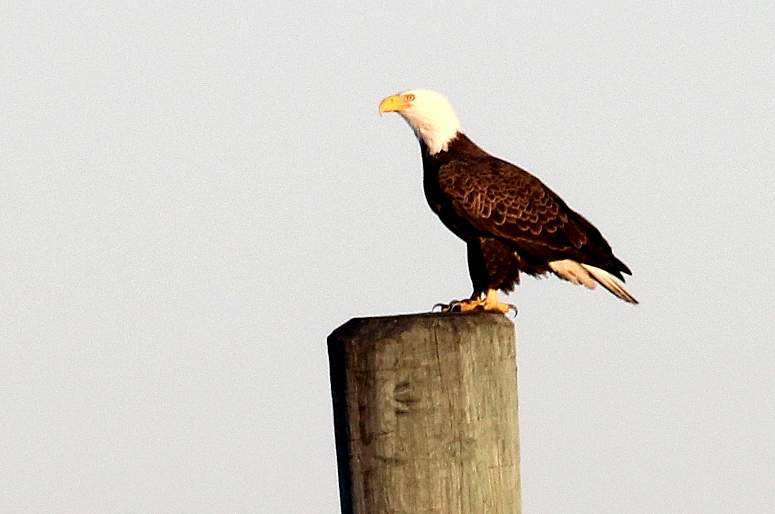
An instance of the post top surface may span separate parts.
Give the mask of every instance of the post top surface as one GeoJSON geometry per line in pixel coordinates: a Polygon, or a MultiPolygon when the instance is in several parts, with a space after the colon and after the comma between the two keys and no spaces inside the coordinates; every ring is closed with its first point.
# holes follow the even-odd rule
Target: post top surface
{"type": "Polygon", "coordinates": [[[415,328],[426,328],[448,326],[459,330],[476,328],[491,327],[514,329],[514,323],[503,314],[487,312],[461,313],[422,313],[352,318],[336,329],[329,336],[329,341],[350,338],[353,334],[376,331],[381,332],[401,332],[415,328]]]}

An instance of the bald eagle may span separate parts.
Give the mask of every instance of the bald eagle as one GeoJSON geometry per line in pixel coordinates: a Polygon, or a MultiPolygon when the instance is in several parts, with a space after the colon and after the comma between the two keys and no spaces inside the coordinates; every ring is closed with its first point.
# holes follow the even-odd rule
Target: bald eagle
{"type": "Polygon", "coordinates": [[[467,244],[467,258],[473,293],[469,299],[456,301],[445,307],[458,311],[481,310],[507,312],[512,306],[499,302],[497,291],[511,292],[519,282],[520,272],[536,277],[550,272],[562,279],[592,289],[599,283],[618,298],[633,304],[639,303],[618,280],[624,281],[623,273],[631,275],[629,268],[613,254],[610,246],[598,229],[571,208],[555,193],[530,173],[512,164],[488,154],[462,133],[458,117],[447,99],[437,92],[428,90],[411,90],[384,98],[379,106],[379,113],[396,112],[407,121],[419,141],[424,171],[423,184],[427,201],[442,223],[467,244]]]}

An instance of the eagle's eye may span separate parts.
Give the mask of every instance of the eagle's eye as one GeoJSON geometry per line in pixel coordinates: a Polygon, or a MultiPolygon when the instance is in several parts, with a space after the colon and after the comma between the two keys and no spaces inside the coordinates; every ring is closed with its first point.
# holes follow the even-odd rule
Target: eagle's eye
{"type": "Polygon", "coordinates": [[[408,94],[404,96],[405,100],[410,102],[415,100],[415,95],[413,94],[408,94]]]}

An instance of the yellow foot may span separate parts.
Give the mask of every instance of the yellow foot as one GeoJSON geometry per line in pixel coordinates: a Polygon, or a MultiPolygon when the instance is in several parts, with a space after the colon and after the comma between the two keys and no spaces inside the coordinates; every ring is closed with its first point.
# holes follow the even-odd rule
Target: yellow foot
{"type": "Polygon", "coordinates": [[[482,298],[476,297],[464,300],[453,300],[448,304],[438,303],[434,305],[433,309],[439,307],[442,313],[462,313],[478,311],[497,312],[501,313],[505,315],[510,311],[514,311],[515,316],[517,313],[516,305],[503,303],[498,301],[496,290],[488,290],[486,297],[482,298]]]}
{"type": "Polygon", "coordinates": [[[513,311],[516,317],[517,311],[516,306],[512,304],[500,303],[501,302],[490,305],[484,304],[484,310],[486,311],[499,312],[505,315],[510,311],[514,310],[513,311]]]}
{"type": "Polygon", "coordinates": [[[501,303],[498,299],[497,290],[489,289],[484,300],[484,311],[490,311],[499,312],[505,315],[511,310],[514,310],[515,317],[517,313],[517,309],[515,305],[511,304],[501,303]]]}
{"type": "Polygon", "coordinates": [[[476,311],[481,311],[485,310],[485,301],[482,299],[467,299],[463,300],[452,300],[449,304],[438,303],[433,306],[433,309],[439,307],[442,313],[462,313],[476,311]]]}

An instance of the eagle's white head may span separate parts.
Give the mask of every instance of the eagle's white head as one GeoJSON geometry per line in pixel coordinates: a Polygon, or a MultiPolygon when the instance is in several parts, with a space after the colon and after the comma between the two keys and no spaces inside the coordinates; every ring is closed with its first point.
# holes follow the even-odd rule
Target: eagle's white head
{"type": "Polygon", "coordinates": [[[460,123],[454,110],[446,97],[439,93],[431,90],[409,90],[386,98],[380,103],[379,113],[397,112],[406,120],[417,136],[428,148],[431,155],[447,150],[449,142],[455,138],[460,129],[460,123]]]}

